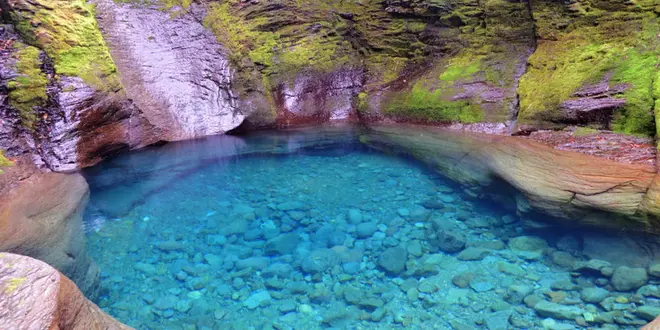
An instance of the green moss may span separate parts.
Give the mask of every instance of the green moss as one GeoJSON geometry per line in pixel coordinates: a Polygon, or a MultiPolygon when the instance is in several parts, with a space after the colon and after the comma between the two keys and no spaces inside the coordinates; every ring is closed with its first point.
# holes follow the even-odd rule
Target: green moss
{"type": "Polygon", "coordinates": [[[39,5],[28,2],[23,3],[27,10],[13,11],[13,19],[20,33],[30,44],[44,50],[53,60],[56,73],[61,75],[81,77],[90,85],[100,90],[115,90],[119,88],[119,83],[116,73],[116,68],[105,42],[97,26],[94,6],[83,0],[40,0],[39,5]]]}
{"type": "Polygon", "coordinates": [[[442,98],[442,90],[429,90],[419,85],[415,85],[410,91],[398,93],[393,98],[388,104],[385,110],[386,114],[407,119],[435,122],[456,121],[467,123],[480,122],[483,118],[483,113],[478,105],[465,101],[447,101],[442,98]]]}
{"type": "Polygon", "coordinates": [[[651,13],[651,1],[643,0],[637,2],[577,1],[570,6],[547,0],[533,0],[532,6],[537,24],[537,32],[540,38],[537,49],[530,58],[527,72],[521,79],[519,88],[520,102],[519,122],[562,122],[564,115],[561,111],[561,103],[572,98],[576,91],[585,85],[605,81],[611,76],[610,85],[625,84],[630,87],[621,95],[614,96],[626,99],[626,104],[614,114],[612,129],[618,132],[651,136],[655,134],[655,122],[653,118],[653,104],[652,87],[659,54],[657,37],[659,30],[656,15],[651,13]]]}
{"type": "MultiPolygon", "coordinates": [[[[0,149],[0,167],[4,167],[11,166],[14,164],[4,156],[4,151],[0,149]]],[[[4,173],[3,172],[0,168],[0,174],[4,173]]]]}
{"type": "Polygon", "coordinates": [[[577,127],[573,133],[573,136],[585,136],[595,134],[599,132],[597,129],[595,129],[587,127],[577,127]]]}
{"type": "Polygon", "coordinates": [[[37,48],[17,42],[14,44],[15,52],[13,56],[17,58],[16,67],[18,77],[10,81],[7,85],[9,92],[8,96],[10,105],[18,111],[24,126],[29,128],[33,128],[36,122],[37,118],[35,111],[35,107],[44,105],[48,98],[46,91],[46,87],[49,81],[46,76],[41,70],[40,52],[37,48]]]}
{"type": "Polygon", "coordinates": [[[369,112],[369,96],[367,92],[359,92],[356,98],[356,108],[358,112],[364,114],[369,112]]]}
{"type": "Polygon", "coordinates": [[[477,58],[472,58],[465,56],[461,57],[456,57],[451,60],[448,66],[444,72],[440,75],[439,79],[442,81],[454,81],[469,78],[473,75],[481,70],[481,59],[477,58]]]}
{"type": "Polygon", "coordinates": [[[653,83],[657,69],[656,68],[658,60],[655,54],[641,54],[637,51],[633,49],[622,59],[614,70],[614,74],[612,79],[612,83],[626,83],[631,85],[624,93],[622,97],[626,99],[626,105],[621,111],[617,113],[613,122],[613,129],[616,131],[631,134],[639,134],[649,136],[655,135],[655,123],[653,111],[654,106],[653,91],[653,83]]]}

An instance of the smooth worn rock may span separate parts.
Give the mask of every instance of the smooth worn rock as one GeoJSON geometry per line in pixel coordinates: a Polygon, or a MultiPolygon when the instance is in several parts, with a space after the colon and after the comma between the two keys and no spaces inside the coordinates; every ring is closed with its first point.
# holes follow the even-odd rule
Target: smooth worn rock
{"type": "Polygon", "coordinates": [[[592,303],[596,304],[601,302],[603,300],[609,295],[609,291],[606,290],[601,288],[595,287],[593,288],[586,288],[582,290],[580,294],[582,300],[588,303],[592,303]]]}
{"type": "Polygon", "coordinates": [[[642,268],[630,268],[625,266],[617,267],[612,276],[611,282],[615,289],[619,291],[629,291],[637,289],[644,285],[648,280],[646,269],[642,268]]]}
{"type": "Polygon", "coordinates": [[[72,281],[50,266],[33,258],[7,253],[0,253],[0,311],[2,318],[2,327],[8,329],[59,329],[76,330],[99,329],[131,329],[112,318],[84,296],[72,281]]]}
{"type": "Polygon", "coordinates": [[[457,259],[459,260],[466,261],[474,261],[481,260],[485,257],[490,253],[489,251],[485,249],[472,247],[468,247],[457,255],[457,259]]]}
{"type": "Polygon", "coordinates": [[[545,317],[551,317],[557,319],[561,319],[572,320],[581,315],[582,311],[579,307],[573,306],[561,305],[556,303],[545,301],[540,301],[533,306],[533,308],[540,316],[545,317]]]}

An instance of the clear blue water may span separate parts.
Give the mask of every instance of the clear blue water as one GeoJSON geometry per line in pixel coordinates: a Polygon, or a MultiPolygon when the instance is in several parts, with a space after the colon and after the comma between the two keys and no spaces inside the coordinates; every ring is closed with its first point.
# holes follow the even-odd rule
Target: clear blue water
{"type": "MultiPolygon", "coordinates": [[[[137,329],[543,329],[587,328],[580,324],[598,325],[584,320],[608,312],[604,306],[582,300],[581,289],[598,286],[599,275],[576,275],[567,263],[588,260],[584,236],[557,232],[527,232],[518,216],[504,205],[470,198],[462,193],[462,188],[416,161],[372,151],[360,144],[353,129],[323,132],[259,133],[244,137],[218,137],[157,147],[115,158],[85,172],[93,193],[84,219],[89,252],[101,268],[101,296],[95,301],[109,314],[137,329]],[[565,306],[568,317],[540,312],[528,300],[546,301],[565,306]],[[467,244],[458,247],[440,233],[456,234],[467,244]],[[542,247],[520,250],[520,242],[542,247]]],[[[632,293],[607,293],[611,302],[616,297],[632,300],[632,293]]],[[[619,329],[635,329],[635,325],[611,321],[619,329]]],[[[624,322],[642,322],[634,316],[624,322]]]]}

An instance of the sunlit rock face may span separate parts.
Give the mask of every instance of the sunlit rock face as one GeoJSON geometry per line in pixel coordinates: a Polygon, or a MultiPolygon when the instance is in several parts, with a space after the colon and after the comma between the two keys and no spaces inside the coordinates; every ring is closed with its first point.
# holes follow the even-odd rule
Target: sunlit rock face
{"type": "Polygon", "coordinates": [[[86,205],[89,193],[87,184],[82,176],[50,173],[42,174],[36,173],[3,196],[0,206],[0,251],[26,255],[45,261],[68,276],[90,297],[97,295],[99,270],[95,263],[88,255],[85,248],[85,240],[82,228],[82,211],[86,205]]]}
{"type": "Polygon", "coordinates": [[[142,7],[131,4],[118,4],[110,0],[99,0],[96,11],[100,14],[99,24],[103,31],[120,73],[122,83],[129,97],[134,100],[149,121],[162,130],[164,140],[181,140],[225,132],[238,126],[246,116],[236,108],[237,100],[231,89],[232,75],[227,56],[213,34],[202,26],[203,12],[195,7],[189,13],[173,15],[168,11],[153,7],[142,7]]]}
{"type": "Polygon", "coordinates": [[[8,329],[63,329],[76,330],[99,329],[131,329],[104,313],[81,293],[74,283],[54,268],[43,262],[29,257],[8,253],[0,253],[0,298],[3,302],[0,306],[0,313],[4,327],[8,329]]]}
{"type": "Polygon", "coordinates": [[[658,216],[655,179],[656,171],[653,166],[622,163],[569,151],[560,151],[535,142],[514,137],[497,137],[485,135],[468,135],[426,127],[407,128],[399,126],[374,125],[361,139],[366,143],[382,149],[399,150],[431,164],[456,181],[470,185],[471,194],[486,196],[495,181],[502,179],[514,187],[519,194],[516,198],[518,212],[540,211],[579,224],[655,232],[659,231],[654,219],[658,216]]]}

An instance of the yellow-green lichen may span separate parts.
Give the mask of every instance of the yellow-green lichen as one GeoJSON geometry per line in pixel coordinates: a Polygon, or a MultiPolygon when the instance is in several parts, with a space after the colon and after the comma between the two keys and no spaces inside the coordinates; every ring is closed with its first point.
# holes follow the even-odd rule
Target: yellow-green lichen
{"type": "MultiPolygon", "coordinates": [[[[4,151],[0,149],[0,167],[5,167],[12,166],[13,164],[13,162],[6,158],[4,154],[4,151]]],[[[1,168],[0,170],[0,174],[4,173],[3,172],[1,168]]]]}
{"type": "Polygon", "coordinates": [[[18,111],[23,125],[28,128],[34,128],[37,118],[35,107],[44,105],[48,98],[46,91],[46,87],[49,81],[45,74],[41,70],[42,63],[40,57],[40,52],[37,48],[17,42],[13,45],[15,50],[14,56],[17,60],[16,65],[16,69],[18,77],[8,82],[7,86],[9,90],[8,96],[10,105],[18,111]]]}
{"type": "Polygon", "coordinates": [[[22,277],[16,277],[18,278],[13,278],[8,280],[5,287],[4,294],[8,295],[12,293],[18,289],[27,279],[28,278],[22,277]]]}

